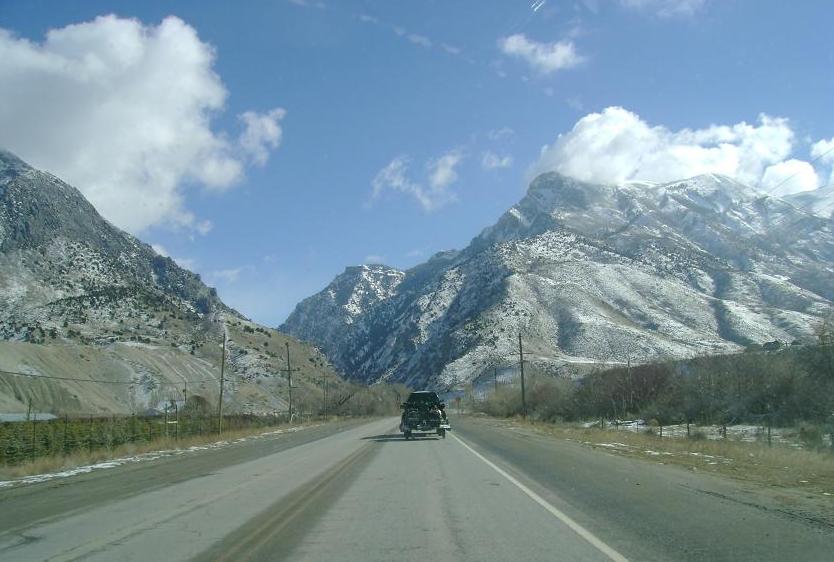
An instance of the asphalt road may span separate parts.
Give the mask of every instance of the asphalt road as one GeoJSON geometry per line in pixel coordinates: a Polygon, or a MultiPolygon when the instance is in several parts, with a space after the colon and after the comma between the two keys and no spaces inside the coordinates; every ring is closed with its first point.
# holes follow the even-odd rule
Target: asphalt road
{"type": "Polygon", "coordinates": [[[782,510],[731,481],[592,450],[577,444],[510,430],[478,419],[451,419],[455,429],[445,441],[434,437],[406,442],[395,431],[396,419],[335,424],[190,455],[147,462],[19,488],[0,490],[0,560],[399,560],[834,560],[834,528],[796,512],[782,510]]]}

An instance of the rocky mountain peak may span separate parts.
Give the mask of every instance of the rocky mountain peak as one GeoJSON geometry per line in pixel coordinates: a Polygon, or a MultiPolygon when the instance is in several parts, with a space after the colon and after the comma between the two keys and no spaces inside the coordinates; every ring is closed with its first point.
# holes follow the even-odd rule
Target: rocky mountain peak
{"type": "MultiPolygon", "coordinates": [[[[834,303],[834,235],[831,222],[802,210],[782,198],[770,196],[723,175],[709,174],[667,183],[631,182],[615,185],[592,184],[552,172],[534,178],[524,198],[459,252],[447,252],[407,271],[389,296],[368,307],[357,307],[348,320],[343,306],[310,306],[314,303],[336,303],[333,288],[346,280],[337,278],[329,288],[301,303],[285,326],[292,334],[324,346],[331,359],[357,378],[394,380],[439,387],[475,380],[496,367],[509,377],[514,367],[513,350],[520,331],[539,370],[574,375],[599,363],[633,362],[735,350],[754,342],[809,340],[818,321],[834,303]]],[[[349,295],[362,284],[351,281],[349,295]]]]}
{"type": "Polygon", "coordinates": [[[0,225],[4,235],[0,240],[0,250],[7,251],[24,247],[34,248],[49,243],[56,236],[77,242],[98,245],[110,253],[125,251],[137,244],[134,238],[122,232],[104,220],[78,190],[50,174],[34,169],[11,153],[0,150],[0,225]]]}
{"type": "Polygon", "coordinates": [[[402,271],[380,264],[368,264],[349,267],[331,283],[326,290],[327,294],[332,300],[335,306],[341,307],[344,311],[347,322],[351,322],[354,317],[360,314],[368,307],[388,298],[393,294],[405,275],[402,271]]]}
{"type": "Polygon", "coordinates": [[[226,339],[226,400],[228,411],[268,413],[286,409],[286,381],[278,375],[287,363],[285,348],[288,344],[298,371],[295,382],[308,390],[326,373],[336,385],[338,378],[319,351],[288,336],[248,321],[223,303],[199,277],[103,219],[77,189],[49,174],[36,170],[8,152],[0,150],[0,369],[33,375],[29,377],[4,377],[0,389],[0,411],[26,411],[29,404],[54,413],[128,413],[166,407],[172,399],[185,398],[180,392],[185,381],[190,382],[188,397],[200,404],[215,403],[218,398],[221,343],[226,339]],[[84,383],[87,378],[109,380],[120,384],[84,383]],[[37,380],[38,375],[66,377],[62,379],[37,380]]]}
{"type": "Polygon", "coordinates": [[[30,339],[46,330],[57,335],[72,333],[100,337],[125,331],[117,324],[150,308],[167,308],[182,313],[202,315],[219,312],[238,315],[219,300],[214,290],[205,286],[197,275],[180,267],[170,259],[158,255],[148,246],[104,220],[78,190],[50,174],[36,170],[9,152],[3,151],[0,155],[0,313],[0,339],[30,339]]]}

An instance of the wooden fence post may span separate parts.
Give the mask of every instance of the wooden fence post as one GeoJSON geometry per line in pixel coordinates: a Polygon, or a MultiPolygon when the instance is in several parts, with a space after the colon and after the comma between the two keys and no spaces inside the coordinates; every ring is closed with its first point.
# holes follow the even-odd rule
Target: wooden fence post
{"type": "Polygon", "coordinates": [[[37,427],[35,417],[32,418],[32,434],[31,443],[32,447],[31,460],[34,461],[36,456],[36,439],[37,427]]]}

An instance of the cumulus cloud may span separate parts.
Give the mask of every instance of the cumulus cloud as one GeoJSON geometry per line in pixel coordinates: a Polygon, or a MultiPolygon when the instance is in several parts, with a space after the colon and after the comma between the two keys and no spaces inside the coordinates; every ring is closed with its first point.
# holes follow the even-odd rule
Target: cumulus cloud
{"type": "Polygon", "coordinates": [[[511,155],[500,156],[494,152],[488,150],[483,153],[481,164],[483,169],[490,170],[512,167],[513,159],[511,155]]]}
{"type": "Polygon", "coordinates": [[[426,164],[427,178],[427,186],[422,182],[414,181],[411,176],[411,163],[409,157],[401,156],[394,159],[377,173],[372,182],[372,200],[376,199],[387,190],[407,194],[415,198],[425,211],[432,211],[454,200],[456,195],[448,188],[457,180],[456,166],[462,160],[463,156],[459,151],[452,151],[438,158],[429,160],[426,164]]]}
{"type": "Polygon", "coordinates": [[[731,125],[714,125],[701,129],[683,129],[675,131],[663,126],[652,126],[632,112],[620,107],[609,107],[599,113],[591,113],[580,119],[569,132],[558,136],[554,143],[543,148],[539,159],[531,170],[534,174],[546,171],[557,171],[583,180],[605,183],[615,183],[630,180],[671,181],[704,173],[722,173],[754,186],[765,188],[776,185],[790,173],[798,173],[787,185],[790,190],[810,189],[813,170],[808,163],[790,159],[795,137],[787,119],[761,114],[755,124],[742,122],[731,125]]]}
{"type": "Polygon", "coordinates": [[[766,191],[775,195],[783,195],[805,191],[812,190],[819,186],[819,178],[813,166],[808,162],[795,159],[790,159],[771,165],[766,168],[759,185],[766,191]]]}
{"type": "Polygon", "coordinates": [[[534,69],[543,74],[549,74],[559,70],[571,68],[581,63],[584,59],[578,54],[572,41],[568,40],[553,42],[537,42],[528,38],[523,34],[516,34],[499,39],[499,47],[504,54],[524,60],[534,69]]]}
{"type": "Polygon", "coordinates": [[[653,13],[661,17],[692,16],[703,8],[707,0],[620,0],[620,4],[626,7],[653,13]]]}
{"type": "Polygon", "coordinates": [[[263,114],[248,111],[240,116],[243,131],[238,139],[212,129],[212,118],[223,110],[227,93],[219,76],[213,70],[215,50],[199,38],[195,30],[179,18],[169,16],[157,25],[145,25],[136,20],[109,16],[48,31],[42,43],[30,42],[0,28],[0,144],[35,166],[50,171],[79,188],[104,217],[135,234],[153,225],[181,227],[205,234],[212,224],[193,215],[185,205],[185,185],[197,185],[214,190],[226,190],[243,179],[247,162],[263,164],[282,138],[279,122],[285,112],[278,108],[263,114]]]}
{"type": "Polygon", "coordinates": [[[830,177],[828,181],[830,183],[834,183],[834,136],[830,139],[826,140],[824,139],[817,142],[812,145],[811,152],[812,157],[823,165],[830,167],[830,177]]]}

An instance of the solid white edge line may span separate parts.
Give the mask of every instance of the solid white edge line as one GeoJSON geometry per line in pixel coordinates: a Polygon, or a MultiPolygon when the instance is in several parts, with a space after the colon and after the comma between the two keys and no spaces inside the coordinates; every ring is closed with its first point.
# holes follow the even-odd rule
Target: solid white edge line
{"type": "Polygon", "coordinates": [[[627,558],[609,546],[589,531],[512,476],[476,451],[456,435],[451,436],[478,458],[518,488],[534,501],[609,558],[616,562],[629,562],[627,558]]]}

